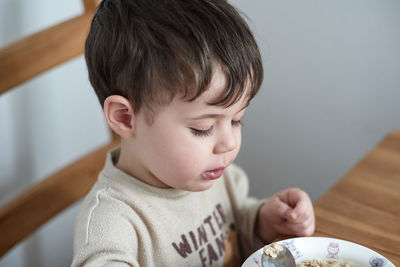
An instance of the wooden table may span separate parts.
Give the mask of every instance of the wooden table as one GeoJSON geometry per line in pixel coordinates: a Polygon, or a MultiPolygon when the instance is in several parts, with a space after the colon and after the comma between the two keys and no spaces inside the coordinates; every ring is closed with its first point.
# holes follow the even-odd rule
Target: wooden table
{"type": "Polygon", "coordinates": [[[357,164],[342,178],[320,198],[315,202],[316,222],[316,229],[315,236],[327,236],[346,240],[357,243],[376,251],[387,258],[396,266],[400,266],[400,130],[388,135],[379,143],[357,164]]]}

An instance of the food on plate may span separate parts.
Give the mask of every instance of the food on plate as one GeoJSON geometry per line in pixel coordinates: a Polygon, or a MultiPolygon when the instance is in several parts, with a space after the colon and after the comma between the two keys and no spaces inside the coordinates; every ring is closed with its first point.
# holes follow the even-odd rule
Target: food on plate
{"type": "Polygon", "coordinates": [[[263,251],[264,254],[271,257],[272,258],[276,258],[279,253],[279,252],[283,250],[283,247],[276,243],[274,243],[264,246],[263,251]]]}
{"type": "Polygon", "coordinates": [[[311,259],[313,260],[306,260],[296,264],[296,267],[351,267],[351,265],[347,263],[343,263],[339,261],[329,260],[330,261],[315,259],[311,259]]]}

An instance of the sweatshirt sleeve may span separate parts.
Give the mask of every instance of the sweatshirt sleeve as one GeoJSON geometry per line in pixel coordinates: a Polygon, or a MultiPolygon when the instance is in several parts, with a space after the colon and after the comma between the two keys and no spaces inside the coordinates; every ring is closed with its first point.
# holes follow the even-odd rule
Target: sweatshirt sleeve
{"type": "Polygon", "coordinates": [[[236,224],[236,228],[240,245],[239,249],[244,260],[245,259],[258,249],[263,246],[263,242],[255,233],[255,225],[257,216],[259,209],[266,200],[258,200],[248,196],[249,186],[248,178],[244,171],[237,166],[232,164],[227,170],[226,168],[225,179],[227,189],[230,199],[236,224]]]}

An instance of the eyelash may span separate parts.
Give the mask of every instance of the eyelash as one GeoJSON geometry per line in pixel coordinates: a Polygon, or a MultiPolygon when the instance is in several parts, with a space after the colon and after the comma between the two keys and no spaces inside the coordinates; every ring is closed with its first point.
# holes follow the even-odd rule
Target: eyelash
{"type": "MultiPolygon", "coordinates": [[[[212,134],[213,127],[212,125],[209,129],[205,130],[201,130],[193,128],[190,128],[194,135],[200,137],[206,137],[212,134]]],[[[231,123],[232,126],[235,127],[240,127],[242,125],[242,121],[240,120],[232,120],[231,123]]]]}
{"type": "Polygon", "coordinates": [[[242,126],[242,121],[240,120],[232,120],[231,122],[232,126],[237,127],[242,126]]]}

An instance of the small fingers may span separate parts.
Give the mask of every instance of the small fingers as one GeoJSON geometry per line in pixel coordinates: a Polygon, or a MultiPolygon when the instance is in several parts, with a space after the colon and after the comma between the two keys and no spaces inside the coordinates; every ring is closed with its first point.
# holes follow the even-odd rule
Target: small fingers
{"type": "Polygon", "coordinates": [[[286,203],[282,201],[281,200],[280,198],[275,195],[269,199],[268,200],[266,204],[268,207],[268,214],[272,216],[277,216],[276,219],[277,220],[282,220],[287,219],[288,214],[292,211],[292,208],[286,203]]]}
{"type": "Polygon", "coordinates": [[[273,224],[273,228],[278,232],[284,234],[288,234],[300,236],[309,236],[313,234],[315,229],[315,217],[312,203],[307,193],[297,188],[289,188],[278,193],[270,198],[266,206],[269,206],[265,210],[266,218],[269,218],[269,223],[273,224]]]}
{"type": "Polygon", "coordinates": [[[290,233],[299,236],[309,236],[313,234],[315,229],[315,219],[312,215],[312,217],[309,217],[304,220],[303,221],[294,223],[292,222],[287,221],[285,224],[286,227],[290,233]]]}
{"type": "Polygon", "coordinates": [[[288,221],[295,223],[300,223],[310,217],[314,217],[313,206],[311,201],[307,194],[303,191],[299,196],[295,205],[291,210],[287,212],[287,216],[286,217],[288,221]]]}
{"type": "Polygon", "coordinates": [[[307,205],[301,208],[296,208],[291,210],[287,212],[286,218],[289,222],[294,223],[300,223],[307,219],[311,217],[314,217],[314,214],[312,205],[307,205]]]}

